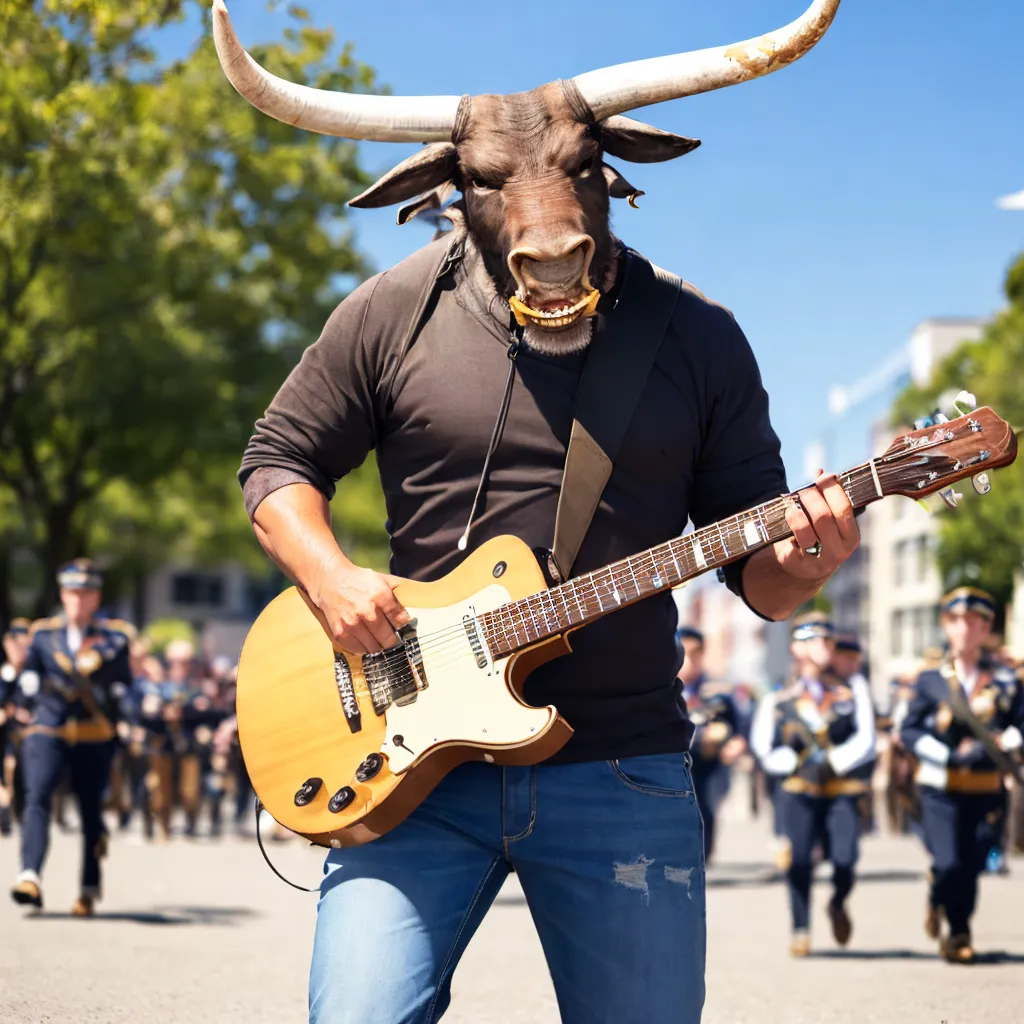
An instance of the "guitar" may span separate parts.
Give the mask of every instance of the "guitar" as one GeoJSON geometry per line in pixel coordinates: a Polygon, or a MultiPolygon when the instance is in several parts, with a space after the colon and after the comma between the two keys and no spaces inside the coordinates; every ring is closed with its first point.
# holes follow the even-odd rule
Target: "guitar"
{"type": "MultiPolygon", "coordinates": [[[[263,805],[280,824],[319,845],[341,847],[366,844],[401,823],[451,768],[471,759],[506,765],[533,765],[551,756],[567,742],[573,730],[553,706],[533,707],[521,700],[523,679],[538,665],[569,652],[571,631],[792,535],[784,516],[796,497],[790,493],[549,589],[533,552],[519,539],[507,535],[486,542],[451,573],[437,582],[402,581],[394,592],[413,620],[399,632],[400,643],[384,652],[358,657],[335,648],[322,617],[303,592],[293,586],[274,599],[256,620],[245,641],[238,668],[237,711],[239,739],[252,784],[263,805]]],[[[971,475],[980,494],[989,488],[986,471],[1010,464],[1016,456],[1017,440],[1012,429],[988,407],[898,437],[885,453],[838,477],[855,509],[891,494],[920,498],[939,492],[954,506],[950,485],[971,475]]]]}

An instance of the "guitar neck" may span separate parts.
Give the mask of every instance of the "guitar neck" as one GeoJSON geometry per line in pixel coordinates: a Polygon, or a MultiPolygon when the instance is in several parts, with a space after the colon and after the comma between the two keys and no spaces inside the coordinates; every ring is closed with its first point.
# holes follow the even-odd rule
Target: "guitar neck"
{"type": "MultiPolygon", "coordinates": [[[[493,656],[505,657],[543,640],[587,624],[612,611],[672,588],[793,535],[785,519],[787,509],[796,501],[795,492],[772,499],[749,510],[674,539],[521,600],[511,602],[478,617],[493,656]]],[[[884,494],[872,462],[853,468],[838,478],[855,509],[862,508],[884,494]]]]}

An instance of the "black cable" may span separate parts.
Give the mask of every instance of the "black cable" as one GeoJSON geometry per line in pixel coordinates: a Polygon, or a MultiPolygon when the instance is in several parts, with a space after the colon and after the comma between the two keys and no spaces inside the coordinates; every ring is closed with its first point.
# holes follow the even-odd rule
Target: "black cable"
{"type": "Polygon", "coordinates": [[[522,328],[517,326],[510,329],[510,342],[507,352],[509,368],[503,395],[474,498],[465,530],[458,543],[458,550],[463,551],[467,549],[469,536],[479,502],[487,482],[491,460],[499,444],[509,410],[515,377],[516,361],[521,342],[522,328]]]}
{"type": "Polygon", "coordinates": [[[260,829],[260,816],[264,806],[257,795],[254,802],[256,818],[256,837],[260,851],[266,863],[273,873],[282,881],[288,885],[300,891],[310,893],[319,892],[319,888],[308,888],[297,884],[284,877],[273,864],[270,860],[263,846],[260,829]]]}

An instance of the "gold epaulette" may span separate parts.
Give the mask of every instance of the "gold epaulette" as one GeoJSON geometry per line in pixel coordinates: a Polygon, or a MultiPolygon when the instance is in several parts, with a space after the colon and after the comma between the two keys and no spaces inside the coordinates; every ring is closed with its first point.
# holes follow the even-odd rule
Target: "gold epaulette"
{"type": "Polygon", "coordinates": [[[98,618],[93,620],[95,625],[101,628],[122,633],[130,640],[136,639],[138,635],[136,627],[131,623],[126,620],[110,618],[98,618]]]}
{"type": "Polygon", "coordinates": [[[42,630],[61,628],[64,626],[64,620],[62,615],[57,615],[33,621],[29,629],[29,635],[31,636],[42,630]]]}

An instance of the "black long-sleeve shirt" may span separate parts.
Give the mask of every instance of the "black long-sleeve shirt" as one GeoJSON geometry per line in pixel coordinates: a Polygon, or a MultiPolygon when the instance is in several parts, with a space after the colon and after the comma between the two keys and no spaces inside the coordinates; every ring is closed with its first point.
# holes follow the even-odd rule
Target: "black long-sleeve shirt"
{"type": "MultiPolygon", "coordinates": [[[[408,352],[401,351],[411,316],[447,242],[442,239],[362,285],[340,305],[277,394],[244,454],[240,475],[250,515],[272,490],[296,481],[306,481],[331,498],[337,481],[375,450],[387,506],[393,574],[419,580],[436,580],[466,557],[456,547],[466,523],[506,381],[509,310],[480,293],[465,265],[456,270],[408,352]]],[[[574,575],[589,571],[679,535],[690,518],[699,527],[786,492],[784,469],[754,355],[730,312],[690,290],[683,291],[619,453],[609,482],[574,566],[574,575]]],[[[692,730],[681,698],[675,605],[668,591],[618,611],[573,634],[573,653],[536,669],[527,682],[525,698],[535,704],[555,704],[576,732],[557,760],[586,760],[685,750],[692,730]]],[[[535,549],[550,549],[574,403],[586,352],[554,357],[523,349],[519,353],[511,406],[470,538],[470,550],[495,536],[514,533],[535,549]]],[[[731,584],[739,589],[739,568],[732,568],[731,584]]]]}

